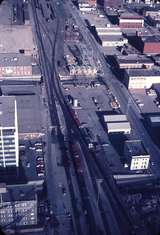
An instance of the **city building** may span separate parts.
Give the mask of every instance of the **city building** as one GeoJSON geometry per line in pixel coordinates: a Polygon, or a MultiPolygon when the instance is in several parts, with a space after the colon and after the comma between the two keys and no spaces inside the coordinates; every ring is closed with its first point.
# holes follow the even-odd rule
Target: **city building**
{"type": "Polygon", "coordinates": [[[39,82],[41,79],[41,75],[40,70],[36,62],[31,55],[27,55],[15,53],[1,53],[0,56],[0,79],[1,81],[5,80],[18,81],[35,81],[39,82]]]}
{"type": "Polygon", "coordinates": [[[96,30],[97,34],[100,35],[122,35],[121,28],[116,25],[112,24],[108,18],[103,14],[99,13],[95,14],[87,14],[87,12],[84,16],[84,17],[88,24],[88,26],[96,30]]]}
{"type": "Polygon", "coordinates": [[[136,14],[130,13],[122,13],[120,17],[119,18],[119,25],[121,29],[136,29],[143,28],[144,26],[144,19],[140,16],[136,14]]]}
{"type": "Polygon", "coordinates": [[[127,140],[126,142],[125,140],[124,151],[124,155],[126,156],[127,162],[130,168],[130,170],[143,170],[148,169],[150,158],[150,156],[144,146],[141,140],[127,140]]]}
{"type": "Polygon", "coordinates": [[[78,3],[78,4],[80,11],[85,12],[89,12],[96,9],[97,1],[95,0],[79,0],[78,3]]]}
{"type": "Polygon", "coordinates": [[[128,121],[126,122],[107,122],[107,127],[108,133],[121,133],[130,134],[131,130],[131,127],[129,122],[128,121]]]}
{"type": "Polygon", "coordinates": [[[6,168],[4,167],[9,167],[13,166],[14,167],[18,167],[19,165],[19,158],[18,139],[18,130],[17,111],[17,105],[15,97],[11,96],[7,97],[8,96],[1,96],[0,99],[0,166],[6,168]]]}
{"type": "Polygon", "coordinates": [[[112,47],[123,46],[128,43],[128,39],[124,38],[123,36],[115,35],[99,35],[101,45],[104,47],[112,47]]]}
{"type": "Polygon", "coordinates": [[[41,89],[38,84],[32,85],[23,84],[25,85],[10,85],[6,84],[8,85],[1,85],[1,89],[2,95],[12,97],[13,93],[16,98],[17,107],[18,127],[18,134],[19,140],[28,139],[30,140],[42,137],[44,134],[44,130],[42,118],[42,114],[44,111],[44,106],[42,105],[41,94],[41,89]]]}
{"type": "Polygon", "coordinates": [[[116,114],[114,115],[105,115],[103,116],[105,124],[106,124],[108,133],[121,133],[130,134],[131,130],[131,128],[130,124],[127,119],[126,115],[116,114]]]}
{"type": "Polygon", "coordinates": [[[151,114],[153,115],[148,115],[148,119],[147,117],[149,125],[152,127],[157,127],[155,128],[160,127],[160,115],[154,114],[155,115],[151,114]]]}
{"type": "Polygon", "coordinates": [[[135,42],[139,48],[139,49],[142,53],[151,55],[154,54],[160,54],[160,36],[158,35],[154,35],[152,36],[140,37],[136,38],[139,39],[135,41],[135,42]]]}
{"type": "Polygon", "coordinates": [[[160,71],[154,69],[150,70],[144,69],[127,69],[125,72],[125,83],[129,90],[130,89],[145,89],[149,88],[154,84],[160,83],[160,71]]]}
{"type": "Polygon", "coordinates": [[[97,0],[78,0],[79,5],[80,4],[92,6],[96,6],[97,2],[97,0]]]}
{"type": "Polygon", "coordinates": [[[134,3],[137,4],[137,3],[142,4],[140,3],[144,4],[151,5],[160,3],[159,2],[159,0],[124,0],[125,3],[134,4],[134,3]]]}
{"type": "Polygon", "coordinates": [[[83,44],[78,43],[80,44],[76,45],[72,45],[66,46],[64,47],[65,57],[66,62],[68,70],[70,76],[84,76],[95,77],[97,74],[98,69],[93,56],[92,51],[87,51],[83,44]]]}
{"type": "Polygon", "coordinates": [[[22,226],[24,227],[29,226],[37,225],[37,195],[35,191],[35,187],[30,185],[12,185],[14,186],[7,185],[2,183],[1,185],[0,183],[0,199],[1,197],[0,204],[0,225],[3,230],[4,227],[4,230],[8,228],[14,228],[22,226]]]}
{"type": "Polygon", "coordinates": [[[116,63],[119,69],[139,69],[143,68],[142,69],[146,68],[147,69],[151,69],[154,65],[154,63],[150,58],[143,55],[132,54],[131,56],[130,54],[128,55],[123,56],[119,55],[121,56],[116,56],[116,63]]]}
{"type": "Polygon", "coordinates": [[[114,8],[118,8],[122,5],[123,1],[124,0],[104,0],[104,8],[109,7],[114,8]]]}

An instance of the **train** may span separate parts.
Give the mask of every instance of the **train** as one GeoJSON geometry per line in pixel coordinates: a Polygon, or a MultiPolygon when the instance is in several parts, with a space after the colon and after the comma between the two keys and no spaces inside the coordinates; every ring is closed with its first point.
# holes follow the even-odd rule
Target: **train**
{"type": "Polygon", "coordinates": [[[73,142],[70,144],[71,150],[71,151],[73,158],[74,163],[76,171],[78,174],[82,174],[83,172],[83,168],[81,156],[81,152],[80,147],[78,142],[73,142]]]}

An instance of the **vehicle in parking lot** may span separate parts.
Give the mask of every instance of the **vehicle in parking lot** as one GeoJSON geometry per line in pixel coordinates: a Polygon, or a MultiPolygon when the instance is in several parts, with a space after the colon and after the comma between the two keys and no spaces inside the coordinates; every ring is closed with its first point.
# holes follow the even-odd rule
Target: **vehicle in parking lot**
{"type": "Polygon", "coordinates": [[[38,177],[39,176],[44,176],[45,171],[44,167],[37,167],[36,169],[38,177]]]}
{"type": "Polygon", "coordinates": [[[62,186],[62,193],[65,197],[66,194],[66,190],[64,186],[62,186]]]}
{"type": "Polygon", "coordinates": [[[36,168],[39,168],[44,169],[44,164],[42,163],[37,163],[36,166],[36,168]]]}
{"type": "Polygon", "coordinates": [[[44,172],[39,172],[36,174],[40,177],[44,176],[44,172]]]}
{"type": "Polygon", "coordinates": [[[42,148],[38,148],[37,147],[36,152],[43,152],[43,149],[42,148]]]}
{"type": "Polygon", "coordinates": [[[42,156],[37,156],[36,160],[39,161],[44,161],[44,157],[42,156]]]}

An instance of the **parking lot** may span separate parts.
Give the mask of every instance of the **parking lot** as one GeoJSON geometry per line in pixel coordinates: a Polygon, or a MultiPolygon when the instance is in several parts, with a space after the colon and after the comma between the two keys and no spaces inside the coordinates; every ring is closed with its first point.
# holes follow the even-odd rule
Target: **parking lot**
{"type": "Polygon", "coordinates": [[[141,89],[137,90],[132,90],[130,91],[132,95],[132,96],[137,104],[137,105],[139,108],[142,114],[143,113],[156,113],[160,112],[160,108],[156,105],[155,101],[156,97],[156,95],[147,95],[145,90],[144,89],[141,89]]]}
{"type": "Polygon", "coordinates": [[[37,180],[44,179],[45,175],[45,159],[44,154],[45,156],[44,143],[39,139],[33,141],[26,141],[28,140],[22,141],[20,141],[19,147],[20,159],[22,163],[23,168],[25,172],[25,174],[27,181],[32,181],[37,180]]]}

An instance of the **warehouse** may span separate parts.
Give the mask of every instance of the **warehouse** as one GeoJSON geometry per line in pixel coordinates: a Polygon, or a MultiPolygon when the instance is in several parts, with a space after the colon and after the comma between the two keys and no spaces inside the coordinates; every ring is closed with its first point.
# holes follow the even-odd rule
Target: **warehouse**
{"type": "Polygon", "coordinates": [[[147,152],[141,140],[127,140],[126,142],[125,140],[124,153],[125,157],[126,155],[128,166],[129,164],[130,170],[143,170],[148,169],[149,164],[150,156],[147,152]]]}
{"type": "Polygon", "coordinates": [[[137,37],[137,40],[136,38],[135,43],[140,51],[145,54],[151,55],[154,54],[160,54],[160,36],[158,35],[153,35],[151,36],[147,36],[137,37]]]}
{"type": "Polygon", "coordinates": [[[121,133],[130,134],[131,130],[131,127],[129,122],[128,121],[126,122],[109,122],[107,123],[107,127],[108,133],[121,133]]]}
{"type": "Polygon", "coordinates": [[[111,36],[113,35],[99,35],[101,45],[104,47],[112,47],[123,46],[123,45],[128,43],[128,39],[124,38],[122,37],[124,36],[115,35],[111,36]]]}
{"type": "Polygon", "coordinates": [[[149,58],[143,55],[131,54],[133,55],[120,56],[116,56],[116,61],[119,68],[120,69],[139,69],[143,68],[150,69],[154,66],[154,62],[149,58]]]}
{"type": "Polygon", "coordinates": [[[151,87],[154,84],[160,83],[160,71],[154,69],[150,70],[144,69],[127,69],[125,73],[125,83],[129,90],[130,89],[147,89],[151,87]]]}
{"type": "Polygon", "coordinates": [[[122,114],[115,114],[111,115],[104,115],[103,117],[105,124],[106,124],[108,133],[121,133],[130,134],[131,130],[131,128],[130,124],[127,119],[127,116],[122,114]]]}
{"type": "Polygon", "coordinates": [[[105,115],[103,116],[104,120],[104,122],[108,122],[106,123],[111,122],[120,122],[127,121],[127,119],[126,115],[122,115],[124,114],[120,115],[105,115]]]}
{"type": "Polygon", "coordinates": [[[5,80],[28,81],[30,80],[39,82],[41,79],[41,75],[40,70],[35,60],[32,56],[28,55],[21,54],[15,53],[0,53],[0,79],[1,81],[5,80]]]}
{"type": "Polygon", "coordinates": [[[105,15],[97,14],[87,14],[87,12],[84,16],[84,17],[87,21],[90,28],[91,27],[95,28],[96,31],[98,35],[122,35],[121,29],[116,25],[113,25],[105,15]]]}
{"type": "Polygon", "coordinates": [[[140,16],[136,14],[128,13],[124,13],[120,16],[119,21],[119,25],[121,29],[134,29],[143,28],[144,26],[144,19],[140,16]]]}

